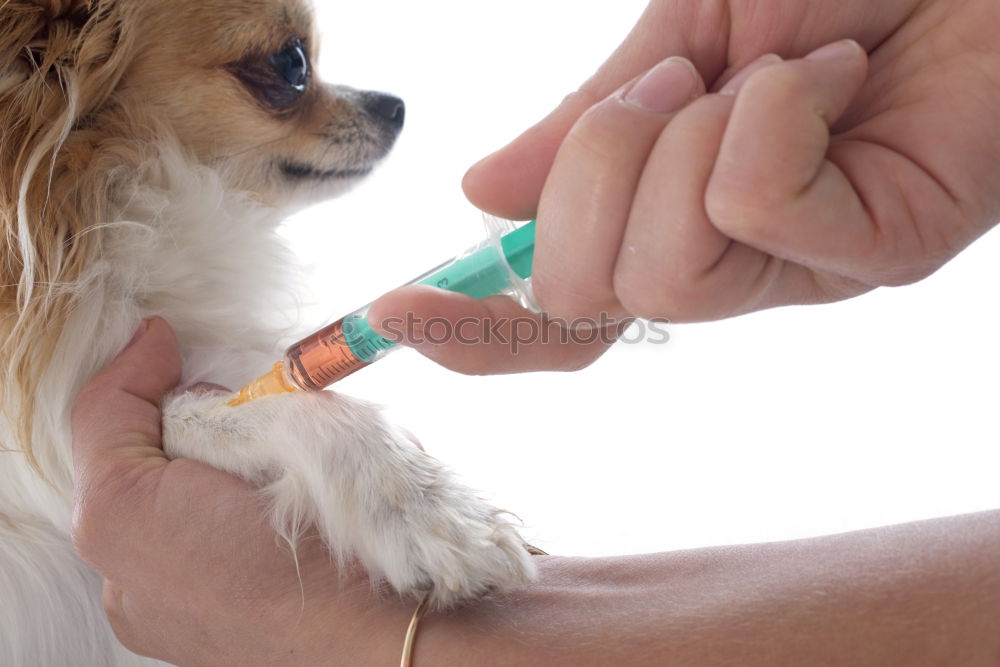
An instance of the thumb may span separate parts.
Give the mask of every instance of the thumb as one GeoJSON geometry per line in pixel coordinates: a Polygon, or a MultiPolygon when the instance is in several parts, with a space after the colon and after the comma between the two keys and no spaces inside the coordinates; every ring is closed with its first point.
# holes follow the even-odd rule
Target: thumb
{"type": "Polygon", "coordinates": [[[388,338],[410,346],[440,365],[456,372],[475,375],[520,373],[536,371],[566,371],[579,370],[596,360],[621,336],[628,322],[610,322],[605,330],[575,332],[559,320],[553,320],[526,310],[507,296],[494,296],[479,300],[466,295],[426,286],[407,286],[384,295],[373,303],[368,314],[370,324],[388,338]]]}
{"type": "Polygon", "coordinates": [[[669,56],[689,57],[707,81],[713,81],[725,66],[725,44],[714,37],[722,33],[726,18],[724,13],[708,11],[701,4],[675,0],[668,2],[652,2],[629,35],[598,71],[575,92],[569,95],[554,111],[507,146],[473,166],[463,179],[463,189],[470,202],[482,210],[507,219],[527,219],[534,218],[544,184],[562,142],[583,113],[625,84],[669,56]]]}
{"type": "Polygon", "coordinates": [[[168,324],[159,317],[142,322],[132,342],[82,389],[76,400],[72,414],[73,451],[78,490],[85,490],[89,484],[107,482],[107,476],[120,469],[120,463],[134,463],[143,459],[166,462],[161,446],[160,403],[165,394],[177,385],[180,379],[181,365],[179,351],[174,333],[168,324]]]}

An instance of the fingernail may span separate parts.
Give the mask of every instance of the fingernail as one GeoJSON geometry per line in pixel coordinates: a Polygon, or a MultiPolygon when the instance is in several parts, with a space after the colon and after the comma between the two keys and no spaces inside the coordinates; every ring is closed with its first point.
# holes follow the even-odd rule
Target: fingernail
{"type": "Polygon", "coordinates": [[[730,80],[726,84],[718,93],[722,95],[735,95],[742,87],[752,74],[767,66],[782,62],[782,58],[775,54],[766,54],[747,65],[730,80]]]}
{"type": "Polygon", "coordinates": [[[148,329],[150,321],[149,319],[143,319],[137,328],[128,344],[123,348],[123,352],[130,348],[142,338],[148,329]]]}
{"type": "Polygon", "coordinates": [[[846,39],[824,46],[811,53],[804,58],[808,60],[828,61],[843,60],[854,58],[863,53],[863,49],[858,42],[852,39],[846,39]]]}
{"type": "Polygon", "coordinates": [[[645,74],[625,95],[623,102],[656,113],[669,113],[679,110],[694,96],[698,86],[699,75],[693,64],[685,58],[673,57],[658,64],[645,74]]]}

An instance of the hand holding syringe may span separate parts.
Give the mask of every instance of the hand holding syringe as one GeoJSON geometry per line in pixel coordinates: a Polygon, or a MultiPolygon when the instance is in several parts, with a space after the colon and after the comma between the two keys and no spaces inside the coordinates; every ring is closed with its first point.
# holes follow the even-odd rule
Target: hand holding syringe
{"type": "MultiPolygon", "coordinates": [[[[396,347],[396,343],[377,333],[366,321],[370,303],[290,346],[283,359],[275,364],[271,372],[259,378],[239,392],[229,405],[237,406],[263,396],[298,391],[319,391],[381,358],[396,347]]],[[[503,294],[514,296],[527,305],[532,301],[529,281],[534,253],[535,227],[534,221],[516,229],[509,223],[492,220],[490,238],[409,283],[433,286],[478,298],[503,294]]]]}

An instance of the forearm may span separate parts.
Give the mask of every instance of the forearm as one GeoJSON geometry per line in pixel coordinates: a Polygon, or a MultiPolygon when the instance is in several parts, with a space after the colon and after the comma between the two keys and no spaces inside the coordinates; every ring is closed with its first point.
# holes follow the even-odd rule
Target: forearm
{"type": "MultiPolygon", "coordinates": [[[[429,614],[420,627],[413,666],[571,665],[772,665],[776,664],[873,665],[997,665],[1000,660],[1000,511],[798,542],[702,550],[652,556],[597,559],[543,558],[539,583],[521,593],[448,614],[429,614]]],[[[378,641],[386,658],[401,646],[404,614],[400,608],[391,613],[399,641],[378,641]]]]}

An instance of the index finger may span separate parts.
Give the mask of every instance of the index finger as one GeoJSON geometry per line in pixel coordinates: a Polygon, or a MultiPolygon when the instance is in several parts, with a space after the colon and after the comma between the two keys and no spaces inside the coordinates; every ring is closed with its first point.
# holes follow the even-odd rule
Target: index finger
{"type": "Polygon", "coordinates": [[[690,58],[707,80],[714,80],[725,66],[724,12],[720,9],[681,0],[651,2],[631,32],[597,72],[564,100],[554,111],[507,146],[470,168],[463,181],[463,187],[469,200],[480,209],[504,218],[522,220],[534,218],[542,190],[559,148],[571,128],[586,111],[623,85],[668,56],[680,56],[690,58]],[[711,39],[700,39],[703,35],[716,35],[711,39]],[[696,32],[699,39],[692,38],[696,32]]]}

